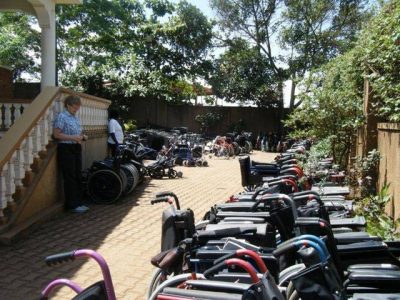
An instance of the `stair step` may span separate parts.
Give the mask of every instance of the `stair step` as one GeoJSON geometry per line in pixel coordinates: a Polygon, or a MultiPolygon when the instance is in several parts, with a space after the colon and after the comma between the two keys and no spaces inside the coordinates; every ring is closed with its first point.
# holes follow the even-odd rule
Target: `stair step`
{"type": "Polygon", "coordinates": [[[4,233],[0,234],[0,244],[4,244],[9,245],[26,235],[36,228],[41,224],[56,215],[60,213],[64,210],[64,202],[59,202],[50,207],[43,210],[41,212],[30,218],[27,221],[20,224],[15,227],[4,233]]]}

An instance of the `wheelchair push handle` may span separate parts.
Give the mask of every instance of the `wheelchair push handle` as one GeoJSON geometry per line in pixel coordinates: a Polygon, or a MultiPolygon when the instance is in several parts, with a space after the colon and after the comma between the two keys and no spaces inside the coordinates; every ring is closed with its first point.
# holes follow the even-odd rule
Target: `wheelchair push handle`
{"type": "MultiPolygon", "coordinates": [[[[49,256],[46,259],[46,263],[49,265],[54,265],[58,263],[66,262],[74,259],[75,258],[82,258],[80,257],[91,258],[97,262],[101,269],[104,280],[104,284],[107,295],[107,300],[116,300],[115,292],[109,268],[104,258],[99,254],[93,250],[87,249],[82,249],[58,254],[49,256]]],[[[55,284],[56,281],[52,281],[47,287],[46,286],[44,295],[48,296],[55,286],[63,284],[61,283],[55,284]]],[[[69,285],[67,282],[65,285],[69,285]]],[[[78,291],[72,287],[75,291],[78,291]]]]}
{"type": "Polygon", "coordinates": [[[70,251],[68,252],[60,253],[48,256],[45,259],[46,264],[49,266],[51,266],[64,263],[75,259],[75,251],[70,251]]]}
{"type": "Polygon", "coordinates": [[[273,254],[276,258],[288,252],[294,251],[299,249],[303,247],[310,247],[314,248],[317,252],[320,258],[321,262],[325,263],[328,259],[328,256],[324,251],[321,246],[313,241],[312,241],[304,239],[301,240],[293,241],[290,243],[284,244],[280,246],[274,251],[273,250],[273,254]]]}
{"type": "Polygon", "coordinates": [[[151,200],[151,204],[153,205],[159,203],[165,202],[169,202],[171,199],[171,197],[167,196],[163,196],[165,197],[159,197],[155,199],[151,200]]]}
{"type": "Polygon", "coordinates": [[[214,265],[216,265],[226,260],[231,258],[248,256],[253,260],[254,260],[258,268],[261,273],[265,273],[267,272],[267,268],[264,262],[260,256],[255,252],[251,250],[247,249],[240,249],[235,251],[234,251],[219,258],[214,261],[214,265]]]}
{"type": "MultiPolygon", "coordinates": [[[[163,191],[165,192],[160,192],[156,194],[156,200],[160,198],[168,197],[172,197],[174,199],[175,205],[178,211],[179,209],[180,211],[180,204],[178,198],[176,194],[170,191],[163,191]]],[[[154,203],[166,202],[168,201],[161,201],[160,202],[156,202],[154,203]]],[[[153,201],[154,201],[153,199],[152,203],[153,205],[153,201]]]]}
{"type": "Polygon", "coordinates": [[[259,283],[260,281],[254,268],[251,264],[243,260],[236,258],[230,258],[232,259],[225,260],[214,266],[206,270],[203,274],[205,278],[209,278],[211,277],[216,273],[226,268],[226,267],[235,266],[239,267],[243,269],[249,274],[252,281],[255,284],[259,283]]]}

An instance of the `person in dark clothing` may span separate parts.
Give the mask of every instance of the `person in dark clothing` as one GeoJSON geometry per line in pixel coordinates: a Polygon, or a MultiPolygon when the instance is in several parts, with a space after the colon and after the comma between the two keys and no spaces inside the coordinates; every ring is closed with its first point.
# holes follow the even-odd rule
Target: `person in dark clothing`
{"type": "Polygon", "coordinates": [[[87,139],[87,136],[83,135],[79,119],[76,115],[81,105],[81,101],[79,97],[75,96],[68,96],[64,102],[65,110],[58,115],[53,125],[53,135],[56,140],[58,140],[57,153],[58,164],[61,170],[63,176],[65,200],[67,209],[71,209],[73,212],[80,213],[86,212],[90,209],[82,204],[82,184],[81,180],[82,162],[82,150],[81,143],[87,139]]]}

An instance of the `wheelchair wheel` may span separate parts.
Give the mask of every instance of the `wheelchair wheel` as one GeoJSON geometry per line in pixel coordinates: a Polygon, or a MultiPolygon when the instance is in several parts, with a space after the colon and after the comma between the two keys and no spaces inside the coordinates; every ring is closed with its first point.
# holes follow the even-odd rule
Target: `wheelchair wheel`
{"type": "Polygon", "coordinates": [[[232,144],[234,152],[234,155],[237,156],[240,154],[241,150],[237,142],[233,142],[232,144]]]}
{"type": "Polygon", "coordinates": [[[136,166],[132,164],[128,163],[127,164],[123,164],[130,169],[133,175],[134,181],[134,188],[139,184],[141,180],[140,177],[140,173],[136,166]]]}
{"type": "Polygon", "coordinates": [[[141,178],[140,171],[133,165],[129,165],[131,168],[133,172],[135,180],[135,187],[141,182],[141,178]]]}
{"type": "Polygon", "coordinates": [[[251,153],[253,151],[253,147],[251,142],[250,141],[246,141],[245,147],[247,152],[247,153],[251,153]]]}
{"type": "Polygon", "coordinates": [[[231,145],[230,145],[227,150],[228,150],[228,156],[230,157],[234,157],[235,155],[235,151],[233,146],[231,145]]]}
{"type": "Polygon", "coordinates": [[[123,189],[121,178],[118,174],[111,170],[104,169],[96,171],[90,175],[87,184],[87,191],[89,195],[93,202],[100,204],[110,204],[118,200],[122,193],[123,189]]]}
{"type": "Polygon", "coordinates": [[[134,189],[136,185],[135,176],[132,169],[129,165],[121,165],[120,170],[126,175],[127,179],[127,184],[123,192],[125,193],[123,194],[128,194],[132,192],[134,189]]]}
{"type": "Polygon", "coordinates": [[[151,171],[150,176],[155,179],[162,179],[164,175],[164,172],[162,168],[155,168],[155,169],[151,171]]]}
{"type": "Polygon", "coordinates": [[[178,176],[178,172],[176,170],[172,169],[171,168],[168,172],[168,177],[172,179],[172,178],[176,178],[178,176]]]}
{"type": "Polygon", "coordinates": [[[152,278],[149,285],[147,293],[147,299],[149,299],[154,291],[160,283],[162,275],[162,270],[158,268],[153,272],[152,278]]]}
{"type": "Polygon", "coordinates": [[[127,194],[128,181],[128,177],[126,173],[123,170],[122,172],[121,165],[118,173],[119,177],[120,176],[122,184],[122,192],[123,194],[127,194]]]}
{"type": "Polygon", "coordinates": [[[206,167],[208,166],[208,163],[205,159],[202,163],[203,166],[206,167]]]}

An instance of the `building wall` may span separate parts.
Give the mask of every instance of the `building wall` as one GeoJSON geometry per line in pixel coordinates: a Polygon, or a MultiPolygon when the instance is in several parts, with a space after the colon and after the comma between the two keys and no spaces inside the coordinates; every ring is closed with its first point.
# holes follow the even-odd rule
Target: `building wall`
{"type": "Polygon", "coordinates": [[[280,115],[278,109],[271,109],[248,107],[220,107],[181,105],[174,105],[168,104],[162,101],[152,100],[135,100],[131,107],[131,111],[129,118],[136,120],[138,126],[157,126],[169,128],[176,127],[188,127],[191,132],[200,132],[200,125],[194,118],[199,114],[203,114],[210,111],[221,114],[223,118],[218,124],[209,130],[209,134],[223,134],[229,131],[229,126],[236,123],[241,119],[243,120],[247,130],[251,131],[255,133],[261,131],[265,132],[269,131],[274,132],[278,131],[280,126],[280,115]]]}
{"type": "Polygon", "coordinates": [[[93,161],[99,160],[103,160],[107,155],[107,142],[108,136],[107,131],[103,130],[105,131],[101,134],[97,133],[96,135],[91,135],[89,132],[89,138],[86,142],[82,143],[82,166],[83,170],[87,169],[92,165],[93,161]]]}
{"type": "Polygon", "coordinates": [[[58,171],[56,150],[54,145],[47,153],[47,156],[42,163],[42,167],[38,174],[35,177],[34,181],[27,189],[27,198],[23,200],[24,207],[20,209],[21,212],[18,216],[14,224],[14,225],[18,225],[28,220],[37,214],[49,208],[57,203],[64,203],[64,195],[62,191],[61,177],[58,171]]]}
{"type": "Polygon", "coordinates": [[[392,195],[394,200],[387,206],[387,211],[393,218],[400,218],[400,159],[399,155],[400,143],[400,123],[378,123],[378,149],[382,156],[379,168],[379,189],[386,183],[390,183],[389,193],[392,195]]]}
{"type": "Polygon", "coordinates": [[[3,67],[0,66],[0,98],[12,98],[13,96],[12,76],[13,72],[7,68],[3,67]]]}

